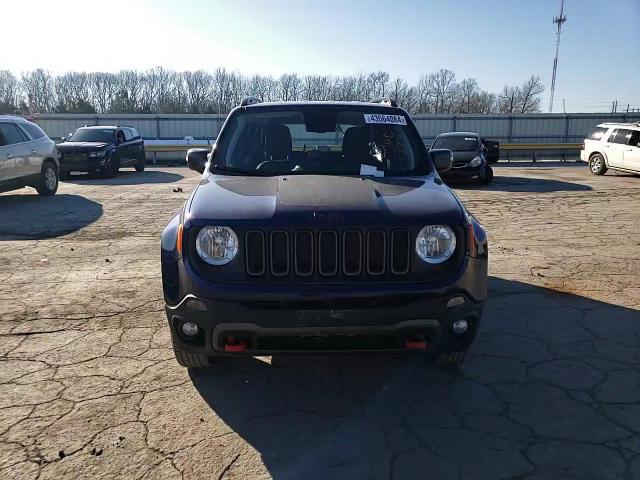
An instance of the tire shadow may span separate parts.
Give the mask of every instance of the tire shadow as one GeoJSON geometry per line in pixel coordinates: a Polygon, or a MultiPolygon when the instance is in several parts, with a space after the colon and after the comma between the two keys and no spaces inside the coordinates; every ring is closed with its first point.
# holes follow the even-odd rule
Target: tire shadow
{"type": "Polygon", "coordinates": [[[531,177],[520,177],[499,175],[498,173],[494,173],[494,178],[492,183],[486,186],[480,185],[471,181],[444,181],[447,185],[454,189],[500,191],[511,192],[549,193],[554,192],[588,191],[593,190],[591,186],[583,184],[551,179],[531,177]]]}
{"type": "Polygon", "coordinates": [[[79,195],[65,194],[58,194],[48,197],[41,197],[37,195],[17,195],[0,195],[0,240],[33,240],[53,238],[71,233],[81,229],[93,223],[101,217],[103,213],[102,205],[79,195]]]}
{"type": "Polygon", "coordinates": [[[118,177],[105,179],[87,174],[73,174],[62,182],[84,185],[135,185],[152,184],[173,183],[181,180],[186,177],[179,174],[156,170],[146,170],[143,172],[137,172],[132,169],[120,170],[118,177]]]}

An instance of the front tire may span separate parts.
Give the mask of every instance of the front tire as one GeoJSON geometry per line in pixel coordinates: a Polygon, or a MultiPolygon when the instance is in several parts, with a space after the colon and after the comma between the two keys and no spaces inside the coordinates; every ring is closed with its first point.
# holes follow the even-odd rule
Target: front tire
{"type": "Polygon", "coordinates": [[[443,353],[437,357],[436,361],[436,365],[441,367],[448,368],[455,368],[463,363],[466,355],[467,349],[465,349],[460,351],[443,353]]]}
{"type": "Polygon", "coordinates": [[[104,167],[101,168],[100,174],[101,178],[114,178],[118,176],[119,172],[119,160],[109,157],[106,160],[104,167]]]}
{"type": "Polygon", "coordinates": [[[593,175],[603,175],[607,172],[607,167],[604,158],[601,154],[594,154],[590,157],[589,164],[589,169],[593,175]]]}
{"type": "Polygon", "coordinates": [[[36,188],[39,195],[44,196],[49,196],[54,195],[57,191],[59,183],[58,169],[56,167],[52,162],[48,161],[43,164],[41,172],[41,178],[39,184],[36,188]]]}
{"type": "Polygon", "coordinates": [[[138,161],[135,167],[136,172],[140,173],[144,172],[145,168],[146,158],[145,152],[143,147],[139,152],[138,157],[138,161]]]}
{"type": "Polygon", "coordinates": [[[484,176],[480,177],[478,181],[481,185],[486,186],[490,184],[493,180],[494,175],[493,170],[493,168],[487,164],[485,169],[485,173],[484,176]]]}
{"type": "Polygon", "coordinates": [[[176,341],[172,337],[173,348],[176,360],[181,366],[192,369],[202,369],[207,368],[211,366],[211,362],[207,356],[195,353],[189,352],[185,350],[178,346],[176,341]]]}

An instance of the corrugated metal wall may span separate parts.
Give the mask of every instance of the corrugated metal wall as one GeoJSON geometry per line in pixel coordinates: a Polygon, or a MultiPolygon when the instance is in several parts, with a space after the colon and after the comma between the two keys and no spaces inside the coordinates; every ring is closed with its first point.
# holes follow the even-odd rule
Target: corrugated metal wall
{"type": "Polygon", "coordinates": [[[440,133],[448,131],[467,131],[476,132],[485,137],[507,143],[579,143],[592,128],[599,123],[608,122],[619,122],[640,121],[640,113],[630,113],[628,114],[541,114],[507,116],[493,115],[442,115],[414,116],[413,119],[418,127],[425,142],[429,143],[440,133]]]}
{"type": "MultiPolygon", "coordinates": [[[[493,115],[418,115],[412,117],[426,143],[430,144],[439,133],[450,131],[472,131],[504,143],[577,143],[583,140],[586,133],[598,123],[607,122],[640,121],[640,113],[623,114],[540,114],[507,116],[493,115]]],[[[128,125],[138,129],[145,139],[175,139],[189,136],[199,139],[214,139],[224,120],[224,115],[189,115],[185,114],[167,115],[99,115],[51,114],[36,116],[36,122],[53,138],[59,138],[67,135],[77,127],[85,125],[111,125],[115,124],[128,125]]]]}
{"type": "Polygon", "coordinates": [[[141,114],[123,115],[97,115],[75,114],[51,114],[47,115],[37,115],[35,120],[51,138],[58,139],[69,134],[77,128],[86,125],[126,125],[136,128],[145,139],[175,139],[187,137],[212,139],[217,136],[218,130],[224,121],[225,115],[156,115],[152,114],[146,115],[141,114]]]}

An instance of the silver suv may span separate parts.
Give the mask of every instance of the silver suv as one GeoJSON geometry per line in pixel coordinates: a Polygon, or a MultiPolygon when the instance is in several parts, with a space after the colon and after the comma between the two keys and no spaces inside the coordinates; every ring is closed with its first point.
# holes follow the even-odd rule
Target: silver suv
{"type": "Polygon", "coordinates": [[[0,192],[10,191],[28,186],[36,189],[39,194],[45,196],[55,194],[58,188],[59,174],[59,165],[57,149],[55,144],[42,130],[39,126],[20,117],[0,115],[0,192]]]}

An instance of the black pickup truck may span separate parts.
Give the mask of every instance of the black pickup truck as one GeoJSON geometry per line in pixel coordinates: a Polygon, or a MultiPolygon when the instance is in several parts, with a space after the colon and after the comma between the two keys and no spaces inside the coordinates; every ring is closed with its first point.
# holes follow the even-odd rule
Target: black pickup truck
{"type": "Polygon", "coordinates": [[[136,171],[141,172],[145,170],[145,153],[143,140],[135,128],[122,126],[88,126],[79,128],[57,146],[61,168],[61,178],[68,177],[71,172],[86,172],[106,178],[117,177],[120,168],[128,166],[134,167],[136,171]]]}

